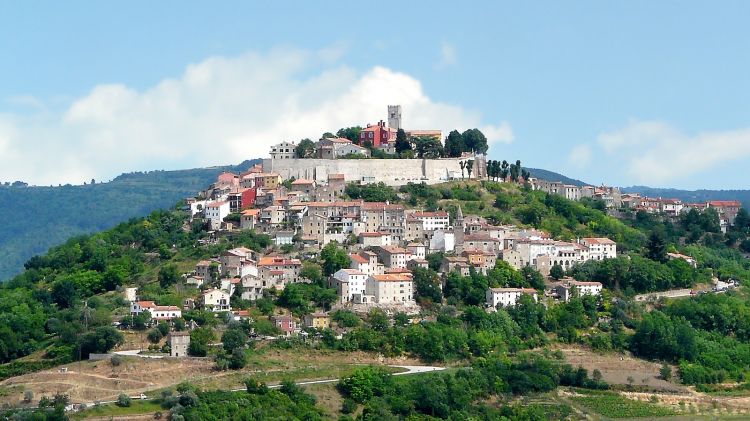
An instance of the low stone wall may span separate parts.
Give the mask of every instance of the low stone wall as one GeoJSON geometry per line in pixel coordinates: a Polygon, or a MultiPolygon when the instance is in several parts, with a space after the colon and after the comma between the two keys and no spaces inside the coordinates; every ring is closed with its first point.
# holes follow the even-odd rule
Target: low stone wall
{"type": "Polygon", "coordinates": [[[443,158],[439,159],[292,159],[263,159],[263,171],[279,173],[284,179],[294,178],[321,181],[327,181],[328,174],[344,174],[346,181],[381,182],[393,186],[398,186],[413,182],[423,182],[431,184],[447,181],[461,176],[461,168],[459,163],[467,158],[443,158]]]}

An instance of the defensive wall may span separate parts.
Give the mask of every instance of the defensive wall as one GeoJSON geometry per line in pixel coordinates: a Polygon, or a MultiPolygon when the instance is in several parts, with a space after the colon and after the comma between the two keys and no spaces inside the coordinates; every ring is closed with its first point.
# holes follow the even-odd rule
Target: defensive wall
{"type": "MultiPolygon", "coordinates": [[[[345,181],[358,181],[366,183],[381,182],[393,186],[403,185],[411,182],[433,184],[447,181],[452,179],[461,178],[462,173],[459,161],[474,159],[474,169],[472,173],[472,179],[483,175],[484,162],[484,155],[471,158],[410,159],[263,159],[263,171],[279,173],[284,179],[294,178],[321,181],[326,181],[329,174],[344,174],[345,181]]],[[[464,174],[468,177],[468,173],[464,170],[464,174]]]]}

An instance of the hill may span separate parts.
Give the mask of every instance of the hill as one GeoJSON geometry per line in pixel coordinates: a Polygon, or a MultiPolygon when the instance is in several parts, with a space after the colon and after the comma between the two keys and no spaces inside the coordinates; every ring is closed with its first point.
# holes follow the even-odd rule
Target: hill
{"type": "Polygon", "coordinates": [[[156,209],[170,208],[178,201],[192,195],[212,183],[222,171],[244,170],[260,160],[244,161],[236,166],[223,166],[171,171],[137,172],[122,174],[110,182],[75,186],[44,187],[40,186],[20,187],[0,186],[0,211],[5,217],[0,227],[0,281],[4,281],[23,270],[23,263],[34,255],[46,252],[51,247],[57,245],[74,236],[104,230],[130,218],[144,216],[156,209]]]}
{"type": "Polygon", "coordinates": [[[632,186],[621,189],[623,192],[632,193],[638,193],[644,196],[653,197],[676,198],[686,202],[705,202],[711,200],[739,200],[746,208],[750,207],[750,190],[695,190],[695,191],[666,188],[656,188],[644,186],[632,186]]]}
{"type": "Polygon", "coordinates": [[[565,184],[569,184],[579,186],[592,185],[583,181],[571,178],[555,172],[547,170],[542,169],[530,168],[526,168],[530,173],[533,177],[550,181],[560,181],[565,184]]]}
{"type": "MultiPolygon", "coordinates": [[[[472,270],[467,276],[455,271],[440,275],[431,268],[413,269],[415,297],[422,307],[420,323],[411,323],[403,312],[390,317],[380,310],[361,315],[332,307],[338,292],[327,285],[325,276],[348,264],[347,252],[354,244],[332,242],[317,254],[299,244],[274,246],[269,237],[250,230],[210,233],[201,221],[190,221],[184,210],[156,211],[99,233],[77,237],[29,261],[25,271],[0,287],[0,363],[0,379],[35,372],[120,346],[133,349],[149,347],[150,352],[167,352],[163,335],[194,322],[198,327],[190,332],[189,355],[212,357],[202,362],[216,365],[206,377],[196,378],[194,369],[170,370],[169,384],[189,381],[192,386],[179,385],[178,393],[197,388],[178,408],[193,419],[205,419],[198,411],[219,411],[231,397],[216,389],[236,388],[244,378],[274,366],[269,361],[284,351],[282,372],[288,376],[290,363],[304,365],[303,379],[328,377],[327,361],[353,361],[354,352],[365,353],[370,361],[377,357],[418,359],[424,363],[454,364],[475,369],[431,377],[416,376],[399,388],[386,387],[391,376],[361,366],[332,392],[335,399],[350,399],[348,412],[381,408],[386,415],[377,419],[395,419],[391,414],[432,414],[439,410],[414,404],[432,392],[429,402],[452,402],[440,410],[444,418],[461,413],[485,414],[478,419],[496,419],[514,409],[510,401],[484,406],[487,397],[548,393],[562,385],[592,389],[608,388],[607,383],[632,386],[633,382],[597,363],[591,366],[593,375],[569,365],[550,351],[556,346],[578,346],[604,353],[629,351],[639,357],[678,365],[683,383],[700,384],[742,380],[750,367],[749,302],[745,293],[703,294],[671,303],[639,303],[631,296],[642,291],[657,291],[706,283],[714,271],[720,278],[750,279],[750,262],[728,246],[715,221],[676,227],[658,219],[618,220],[598,209],[593,201],[573,202],[514,184],[466,180],[436,185],[408,184],[397,191],[383,184],[349,185],[345,194],[368,201],[393,200],[411,208],[443,209],[454,216],[459,206],[465,215],[481,215],[491,222],[543,229],[557,239],[604,235],[617,241],[619,257],[577,264],[566,273],[579,280],[600,280],[608,292],[595,296],[572,297],[568,303],[546,299],[539,303],[526,294],[516,305],[487,313],[483,306],[488,287],[546,288],[542,274],[528,265],[518,271],[502,260],[485,274],[472,270]],[[128,318],[129,309],[120,292],[122,286],[137,286],[140,299],[176,306],[201,293],[179,276],[202,261],[241,245],[263,256],[282,255],[305,260],[299,274],[308,282],[292,283],[250,302],[237,293],[230,298],[232,309],[247,311],[248,320],[240,321],[202,309],[185,309],[172,323],[151,321],[147,313],[128,318]],[[347,329],[340,338],[325,328],[314,341],[282,338],[249,341],[249,335],[273,336],[280,334],[270,316],[290,313],[296,317],[330,309],[332,327],[347,329]],[[670,249],[696,256],[697,269],[682,260],[667,261],[655,255],[670,249]],[[356,393],[359,384],[375,377],[382,377],[379,395],[356,393]],[[290,360],[290,349],[300,354],[325,354],[326,362],[290,360]],[[459,400],[448,399],[457,387],[472,394],[459,400]],[[399,404],[394,397],[404,394],[407,404],[399,404]],[[697,236],[680,231],[701,229],[697,236]],[[665,237],[648,235],[659,230],[665,237]],[[120,331],[111,325],[119,320],[120,331]]],[[[139,364],[117,358],[98,379],[117,382],[110,395],[125,387],[124,365],[139,364]]],[[[2,384],[28,385],[37,399],[43,390],[69,391],[60,387],[49,390],[17,376],[2,384]]],[[[270,392],[255,382],[269,377],[252,378],[243,397],[264,396],[270,392]]],[[[540,415],[532,419],[564,419],[539,407],[540,415]]],[[[429,267],[442,262],[442,253],[426,255],[429,267]]],[[[286,383],[279,390],[301,399],[293,385],[286,383]]],[[[131,390],[154,393],[154,384],[143,383],[131,390]]],[[[214,288],[222,282],[217,278],[201,288],[214,288]]],[[[16,403],[23,388],[9,392],[16,403]]],[[[55,382],[54,369],[42,374],[55,382]]],[[[655,378],[656,362],[646,371],[655,378]]],[[[745,238],[750,227],[742,226],[745,238]]]]}

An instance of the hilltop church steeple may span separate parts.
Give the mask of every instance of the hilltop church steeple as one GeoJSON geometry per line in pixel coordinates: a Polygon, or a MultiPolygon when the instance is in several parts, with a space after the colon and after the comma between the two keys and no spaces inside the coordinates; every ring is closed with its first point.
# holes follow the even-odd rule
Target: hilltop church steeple
{"type": "Polygon", "coordinates": [[[459,204],[456,214],[456,219],[454,225],[454,231],[455,253],[457,254],[462,253],[463,249],[465,230],[465,225],[464,218],[461,207],[459,204]]]}

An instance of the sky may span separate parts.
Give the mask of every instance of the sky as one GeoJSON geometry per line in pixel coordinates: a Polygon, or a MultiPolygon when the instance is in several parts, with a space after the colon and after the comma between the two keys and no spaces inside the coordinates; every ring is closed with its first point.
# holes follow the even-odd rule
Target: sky
{"type": "Polygon", "coordinates": [[[268,157],[269,145],[285,140],[318,139],[323,132],[385,120],[388,103],[403,105],[403,125],[410,129],[481,129],[490,141],[489,159],[521,160],[526,166],[551,170],[595,184],[718,189],[750,188],[750,31],[750,2],[639,1],[439,2],[429,1],[360,3],[328,1],[242,2],[141,1],[119,2],[0,1],[0,182],[20,180],[39,185],[78,184],[91,180],[106,181],[123,172],[235,164],[250,158],[268,157]]]}

